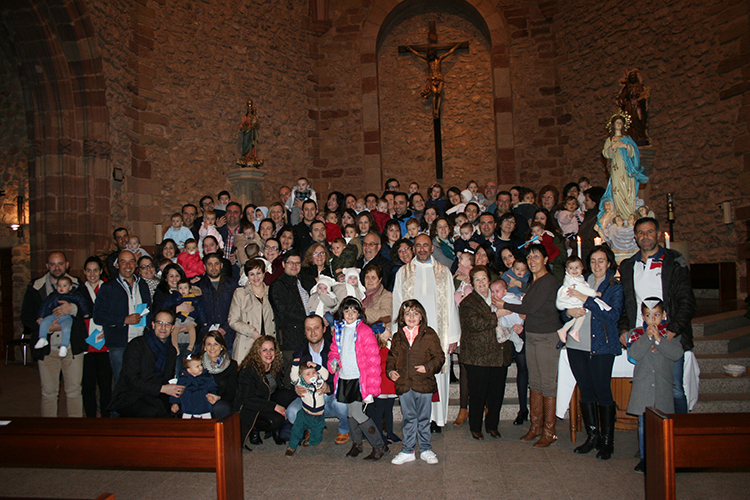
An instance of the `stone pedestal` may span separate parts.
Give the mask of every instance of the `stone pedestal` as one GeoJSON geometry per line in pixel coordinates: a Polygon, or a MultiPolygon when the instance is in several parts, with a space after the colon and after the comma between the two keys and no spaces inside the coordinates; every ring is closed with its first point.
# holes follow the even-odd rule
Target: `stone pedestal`
{"type": "Polygon", "coordinates": [[[238,168],[229,172],[227,176],[232,186],[232,199],[244,206],[249,203],[261,206],[266,204],[262,192],[261,185],[267,173],[265,170],[247,168],[242,170],[238,168]]]}

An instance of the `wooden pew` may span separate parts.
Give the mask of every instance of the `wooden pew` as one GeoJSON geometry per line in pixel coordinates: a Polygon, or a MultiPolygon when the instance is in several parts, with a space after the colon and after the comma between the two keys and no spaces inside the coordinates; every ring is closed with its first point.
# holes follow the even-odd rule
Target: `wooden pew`
{"type": "Polygon", "coordinates": [[[11,422],[0,429],[0,467],[116,469],[191,471],[216,471],[218,500],[242,500],[244,495],[239,413],[234,413],[222,419],[203,420],[114,418],[110,419],[55,418],[0,418],[11,422]]]}
{"type": "MultiPolygon", "coordinates": [[[[76,500],[74,499],[54,499],[46,497],[44,498],[15,497],[0,497],[0,500],[76,500]]],[[[116,500],[114,494],[106,493],[101,495],[92,500],[116,500]]],[[[90,500],[89,498],[84,500],[90,500]]]]}
{"type": "Polygon", "coordinates": [[[675,477],[675,468],[741,468],[750,467],[750,413],[666,414],[652,407],[648,407],[645,416],[646,471],[645,476],[646,500],[676,500],[675,477]]]}

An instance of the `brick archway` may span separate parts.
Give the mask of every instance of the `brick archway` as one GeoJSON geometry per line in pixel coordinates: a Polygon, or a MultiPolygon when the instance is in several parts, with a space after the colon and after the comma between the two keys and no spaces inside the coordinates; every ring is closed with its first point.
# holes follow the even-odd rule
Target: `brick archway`
{"type": "Polygon", "coordinates": [[[80,265],[87,256],[104,251],[109,245],[111,146],[109,142],[109,121],[101,59],[96,48],[93,26],[81,2],[58,0],[43,2],[32,0],[7,1],[0,11],[0,29],[5,32],[0,42],[11,60],[17,66],[24,93],[28,134],[32,149],[29,153],[29,197],[31,260],[31,272],[36,273],[43,269],[46,255],[51,250],[60,249],[66,252],[70,262],[80,265]]]}
{"type": "MultiPolygon", "coordinates": [[[[425,9],[430,9],[430,2],[426,0],[409,0],[401,2],[394,0],[387,0],[374,4],[362,27],[360,61],[362,93],[362,117],[364,137],[364,176],[367,189],[378,191],[383,186],[381,147],[381,131],[378,94],[378,76],[377,61],[379,44],[383,35],[403,11],[423,5],[425,9]]],[[[491,2],[476,0],[457,0],[457,4],[461,5],[468,15],[478,24],[489,40],[492,54],[492,68],[496,146],[496,171],[498,179],[516,179],[513,131],[511,82],[510,73],[510,59],[508,51],[508,30],[504,19],[491,2]]]]}

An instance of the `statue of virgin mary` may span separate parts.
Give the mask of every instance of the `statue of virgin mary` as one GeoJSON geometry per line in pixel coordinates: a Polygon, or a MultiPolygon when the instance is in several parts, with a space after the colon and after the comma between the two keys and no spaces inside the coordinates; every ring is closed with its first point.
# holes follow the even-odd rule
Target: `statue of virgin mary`
{"type": "Polygon", "coordinates": [[[641,165],[638,147],[631,137],[626,134],[631,121],[630,115],[621,111],[613,114],[606,126],[610,136],[606,139],[603,149],[602,154],[607,160],[607,169],[610,175],[606,191],[600,202],[599,220],[605,215],[605,202],[610,201],[614,206],[615,215],[627,220],[631,215],[637,215],[638,202],[638,193],[640,184],[648,182],[648,178],[641,165]]]}

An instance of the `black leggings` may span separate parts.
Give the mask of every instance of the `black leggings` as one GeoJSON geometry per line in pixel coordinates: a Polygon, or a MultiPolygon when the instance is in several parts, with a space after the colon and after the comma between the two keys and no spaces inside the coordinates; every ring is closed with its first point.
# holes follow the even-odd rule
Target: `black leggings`
{"type": "MultiPolygon", "coordinates": [[[[268,431],[279,430],[284,425],[285,417],[274,410],[253,411],[245,406],[240,410],[241,426],[241,433],[242,443],[244,444],[251,430],[256,429],[260,431],[268,431]]],[[[291,390],[283,388],[279,388],[270,396],[270,401],[285,408],[296,398],[296,393],[291,390]]]]}
{"type": "Polygon", "coordinates": [[[372,419],[376,427],[381,434],[383,434],[383,425],[385,422],[386,434],[383,435],[383,439],[393,434],[393,410],[395,398],[374,398],[374,403],[367,406],[366,411],[366,415],[372,419]]]}
{"type": "Polygon", "coordinates": [[[611,388],[611,374],[615,356],[611,354],[591,355],[590,352],[572,349],[566,349],[571,369],[580,390],[582,403],[593,403],[598,401],[600,406],[610,406],[614,404],[611,388]]]}
{"type": "Polygon", "coordinates": [[[528,411],[527,400],[527,392],[529,380],[528,370],[526,360],[526,346],[525,341],[521,352],[516,352],[515,348],[512,351],[517,367],[517,380],[516,380],[519,404],[519,410],[524,412],[528,411]]]}
{"type": "Polygon", "coordinates": [[[109,356],[109,352],[90,352],[85,354],[83,362],[82,389],[82,398],[86,417],[93,418],[97,416],[97,410],[96,391],[98,385],[100,394],[99,403],[102,417],[108,417],[109,413],[107,410],[111,400],[112,390],[112,371],[109,356]]]}

